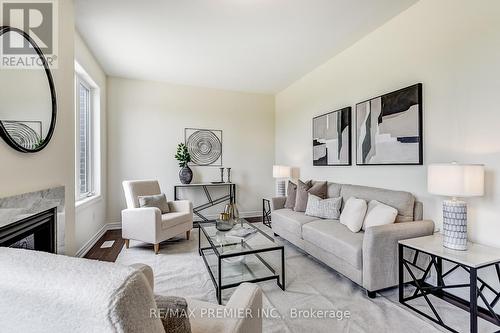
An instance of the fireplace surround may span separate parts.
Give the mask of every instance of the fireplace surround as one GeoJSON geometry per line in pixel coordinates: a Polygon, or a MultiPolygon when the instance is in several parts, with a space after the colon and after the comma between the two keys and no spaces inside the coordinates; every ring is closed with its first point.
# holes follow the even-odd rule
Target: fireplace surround
{"type": "Polygon", "coordinates": [[[26,216],[1,227],[0,228],[0,246],[5,247],[11,247],[22,248],[53,253],[57,252],[56,240],[57,234],[56,230],[57,226],[57,207],[54,207],[39,213],[26,216]]]}

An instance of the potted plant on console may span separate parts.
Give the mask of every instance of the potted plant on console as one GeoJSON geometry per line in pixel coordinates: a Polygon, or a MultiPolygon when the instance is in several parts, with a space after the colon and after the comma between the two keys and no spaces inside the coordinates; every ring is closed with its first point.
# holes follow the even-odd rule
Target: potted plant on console
{"type": "Polygon", "coordinates": [[[182,184],[190,184],[193,178],[193,171],[189,168],[188,163],[191,162],[191,157],[187,147],[184,143],[180,143],[177,147],[177,151],[175,157],[178,162],[181,169],[179,173],[179,178],[182,184]]]}

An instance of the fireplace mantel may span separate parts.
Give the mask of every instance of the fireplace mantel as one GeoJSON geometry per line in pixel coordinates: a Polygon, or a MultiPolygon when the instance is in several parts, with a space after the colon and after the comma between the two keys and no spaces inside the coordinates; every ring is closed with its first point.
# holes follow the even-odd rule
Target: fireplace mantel
{"type": "Polygon", "coordinates": [[[55,224],[57,244],[56,249],[58,253],[64,253],[65,223],[64,209],[65,199],[65,187],[59,186],[41,190],[12,196],[8,197],[0,198],[0,229],[25,219],[28,219],[55,207],[57,211],[56,216],[57,224],[55,224]]]}

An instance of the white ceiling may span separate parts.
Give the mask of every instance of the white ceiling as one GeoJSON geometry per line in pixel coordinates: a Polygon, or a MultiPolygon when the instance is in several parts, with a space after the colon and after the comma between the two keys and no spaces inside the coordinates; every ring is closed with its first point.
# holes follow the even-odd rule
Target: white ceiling
{"type": "Polygon", "coordinates": [[[78,30],[97,58],[108,75],[241,91],[273,93],[278,92],[411,5],[418,0],[76,0],[76,24],[78,30]]]}

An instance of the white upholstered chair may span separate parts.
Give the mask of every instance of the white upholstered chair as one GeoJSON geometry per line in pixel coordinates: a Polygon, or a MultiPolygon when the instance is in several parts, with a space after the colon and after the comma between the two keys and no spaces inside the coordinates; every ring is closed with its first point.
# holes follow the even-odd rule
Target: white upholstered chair
{"type": "Polygon", "coordinates": [[[153,244],[155,253],[159,253],[159,244],[164,241],[181,234],[185,233],[188,240],[190,236],[190,232],[193,227],[193,212],[192,203],[186,200],[172,201],[168,202],[170,212],[165,214],[161,213],[160,209],[153,207],[140,207],[138,197],[144,196],[161,194],[159,183],[154,180],[140,180],[136,181],[123,181],[123,187],[128,208],[122,211],[122,237],[125,241],[126,247],[129,248],[129,240],[131,239],[153,244]]]}

